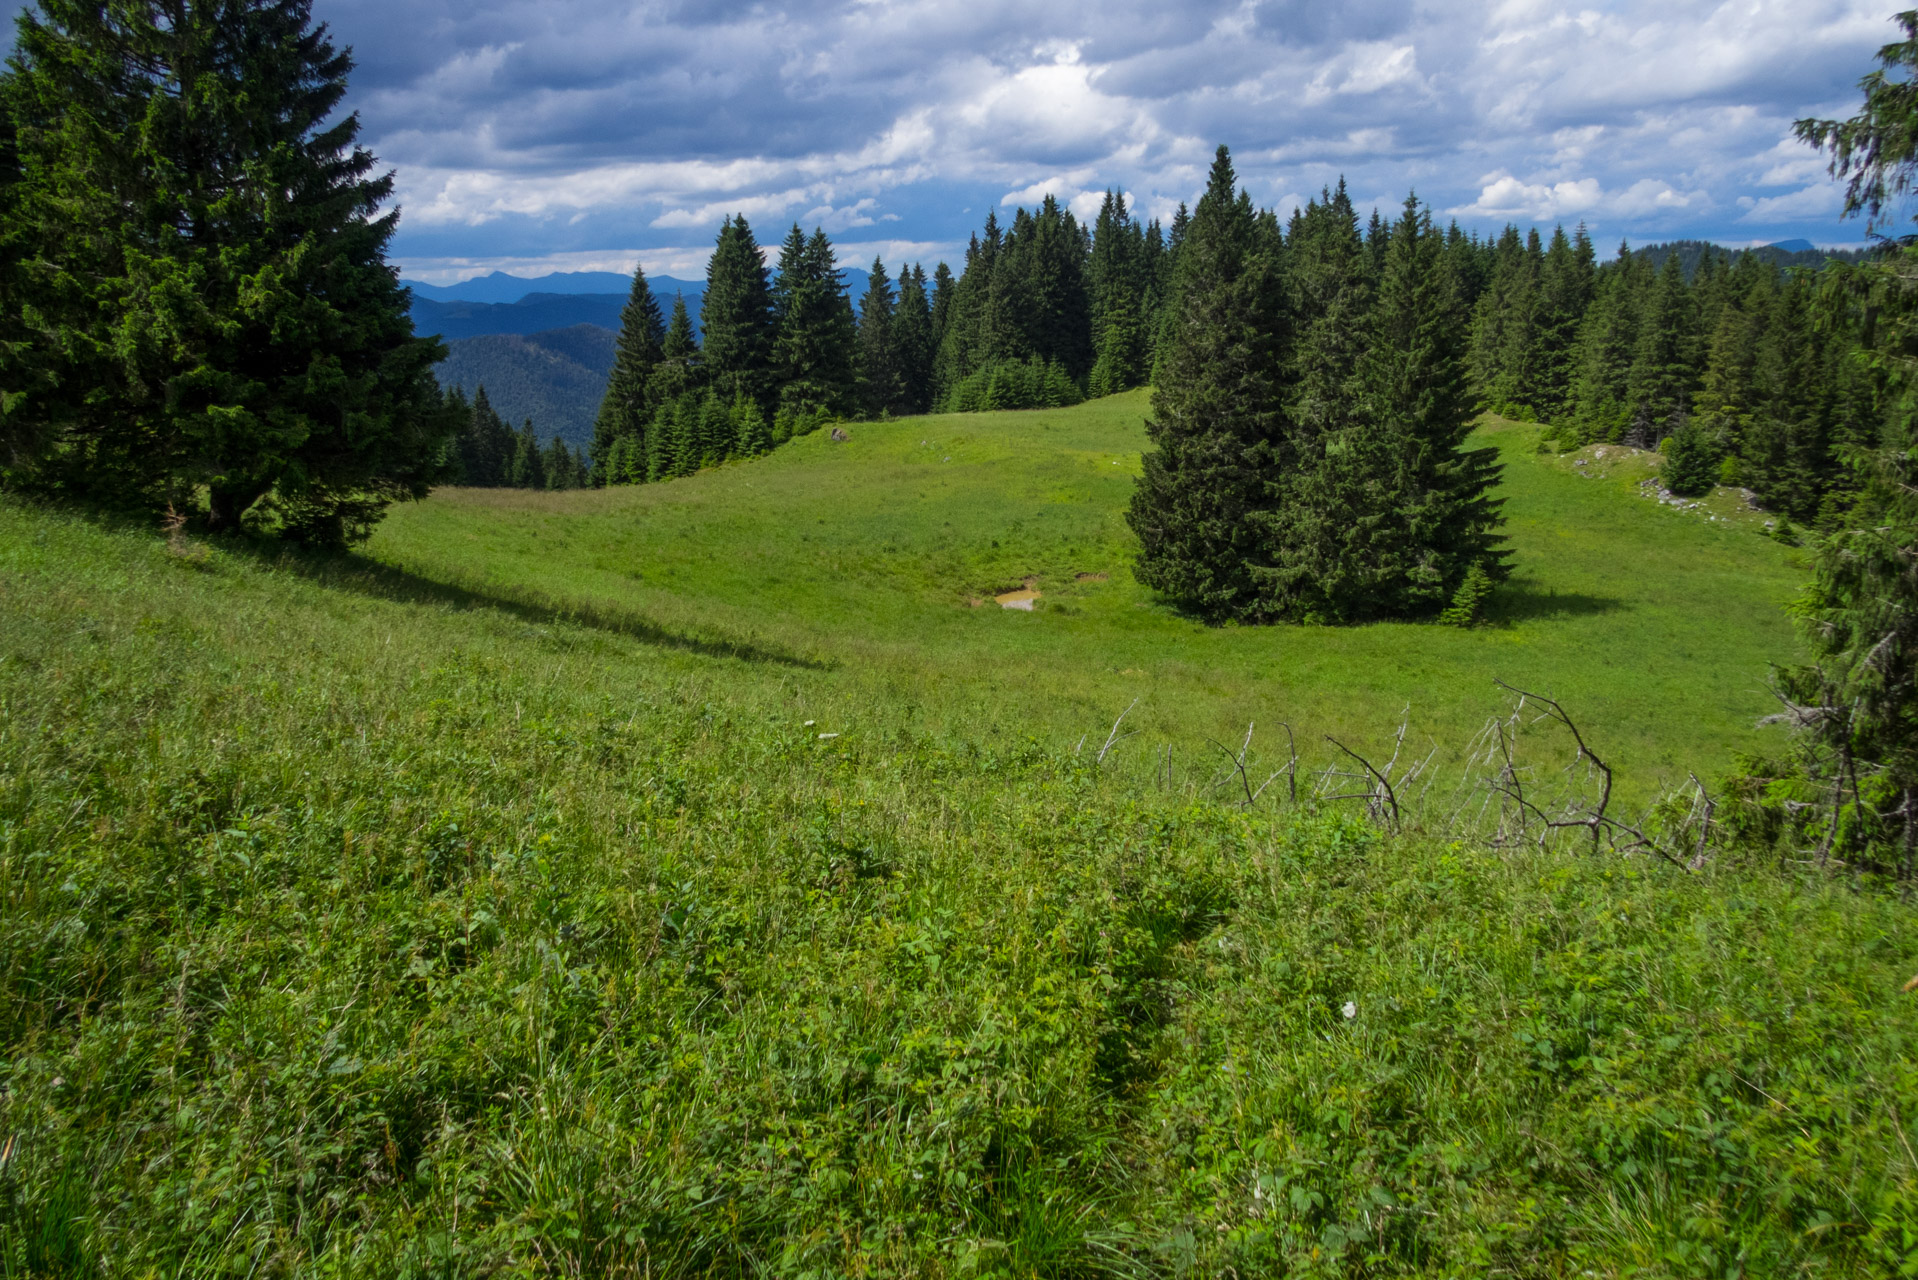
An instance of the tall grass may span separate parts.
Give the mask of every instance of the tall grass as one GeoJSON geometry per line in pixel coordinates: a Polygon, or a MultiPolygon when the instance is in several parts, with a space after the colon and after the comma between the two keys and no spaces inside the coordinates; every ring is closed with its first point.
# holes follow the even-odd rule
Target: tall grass
{"type": "Polygon", "coordinates": [[[1741,867],[1688,877],[1646,861],[1382,833],[1342,807],[1227,805],[1192,780],[1154,787],[1149,752],[1095,752],[913,713],[911,687],[821,671],[788,633],[729,650],[410,580],[360,562],[265,562],[228,548],[176,556],[158,536],[0,504],[0,1263],[9,1275],[1751,1275],[1911,1271],[1918,1175],[1906,1128],[1918,1109],[1907,978],[1918,966],[1909,906],[1859,887],[1741,867]]]}

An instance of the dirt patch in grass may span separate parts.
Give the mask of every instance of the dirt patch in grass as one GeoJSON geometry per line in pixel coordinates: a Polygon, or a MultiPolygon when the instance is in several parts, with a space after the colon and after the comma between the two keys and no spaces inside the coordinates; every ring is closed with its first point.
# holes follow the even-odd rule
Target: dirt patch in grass
{"type": "Polygon", "coordinates": [[[994,599],[1002,608],[1029,611],[1034,610],[1034,602],[1041,597],[1041,593],[1029,587],[997,594],[994,599]]]}

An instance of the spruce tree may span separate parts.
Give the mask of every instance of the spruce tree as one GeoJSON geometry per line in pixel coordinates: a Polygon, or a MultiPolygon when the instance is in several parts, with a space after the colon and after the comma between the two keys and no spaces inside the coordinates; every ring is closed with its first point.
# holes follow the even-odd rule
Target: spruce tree
{"type": "Polygon", "coordinates": [[[881,259],[876,256],[869,271],[868,288],[862,299],[857,323],[857,347],[862,411],[871,419],[899,411],[902,405],[904,382],[896,348],[894,328],[894,299],[890,278],[881,259]]]}
{"type": "Polygon", "coordinates": [[[819,229],[806,238],[795,224],[784,243],[779,264],[773,370],[778,403],[795,412],[851,413],[857,392],[854,320],[829,239],[819,229]]]}
{"type": "MultiPolygon", "coordinates": [[[[661,344],[660,358],[648,380],[648,402],[654,406],[654,417],[657,418],[659,409],[703,384],[703,371],[700,349],[695,339],[691,318],[682,295],[676,295],[669,324],[661,344]]],[[[649,458],[658,453],[648,441],[645,451],[649,458]]]]}
{"type": "Polygon", "coordinates": [[[1149,268],[1144,234],[1128,212],[1123,194],[1108,190],[1093,229],[1089,274],[1095,359],[1088,383],[1089,395],[1109,395],[1140,385],[1147,376],[1151,351],[1148,305],[1149,268]]]}
{"type": "Polygon", "coordinates": [[[471,487],[499,487],[507,485],[517,443],[515,435],[491,405],[483,384],[478,387],[464,421],[464,427],[454,441],[459,459],[460,482],[471,487]]]}
{"type": "Polygon", "coordinates": [[[731,407],[733,437],[737,442],[737,455],[743,457],[754,457],[768,452],[773,446],[770,429],[765,415],[757,402],[741,396],[731,407]]]}
{"type": "Polygon", "coordinates": [[[932,331],[931,350],[936,354],[944,340],[950,324],[953,294],[955,282],[949,267],[942,261],[935,267],[931,297],[931,315],[932,331]]]}
{"type": "Polygon", "coordinates": [[[1444,240],[1417,201],[1409,199],[1399,221],[1367,238],[1385,245],[1373,303],[1355,316],[1353,304],[1368,293],[1370,246],[1358,246],[1355,222],[1338,209],[1309,210],[1290,256],[1299,299],[1299,378],[1292,440],[1265,509],[1255,517],[1270,548],[1258,573],[1276,614],[1318,621],[1434,615],[1452,601],[1475,567],[1494,582],[1506,576],[1505,554],[1499,549],[1496,450],[1463,448],[1478,409],[1466,358],[1468,312],[1444,240]]]}
{"type": "Polygon", "coordinates": [[[609,463],[614,440],[624,437],[642,437],[654,409],[649,396],[652,376],[661,359],[665,327],[658,301],[651,291],[642,266],[636,266],[627,304],[623,307],[614,363],[597,418],[590,453],[595,484],[619,483],[609,463]]]}
{"type": "Polygon", "coordinates": [[[1642,446],[1649,447],[1678,426],[1690,405],[1697,377],[1696,313],[1677,253],[1668,254],[1646,301],[1629,383],[1633,412],[1631,429],[1642,446]]]}
{"type": "MultiPolygon", "coordinates": [[[[738,443],[736,421],[730,405],[719,397],[717,390],[709,389],[699,407],[697,423],[697,464],[695,468],[719,464],[731,458],[737,451],[738,443]]],[[[748,399],[742,392],[735,399],[748,399]]]]}
{"type": "Polygon", "coordinates": [[[932,309],[927,290],[927,278],[922,266],[915,264],[911,270],[902,274],[894,320],[894,348],[901,379],[900,413],[916,414],[928,412],[931,406],[932,361],[935,348],[935,329],[932,309]]]}
{"type": "Polygon", "coordinates": [[[13,216],[42,262],[22,311],[34,317],[27,337],[41,376],[18,381],[8,369],[10,437],[36,441],[30,483],[80,497],[149,509],[203,494],[206,523],[226,530],[270,494],[270,521],[291,537],[337,543],[364,535],[390,500],[427,492],[455,430],[429,369],[445,349],[412,333],[407,297],[384,258],[398,215],[382,211],[393,185],[357,141],[358,117],[336,116],[353,63],[312,20],[308,0],[235,0],[221,5],[141,6],[48,0],[19,17],[10,98],[18,124],[20,180],[13,216]]]}
{"type": "Polygon", "coordinates": [[[1719,470],[1719,461],[1710,439],[1696,419],[1687,419],[1664,443],[1664,457],[1661,469],[1662,485],[1673,495],[1696,497],[1709,493],[1715,484],[1719,470]]]}
{"type": "Polygon", "coordinates": [[[1645,267],[1642,258],[1634,256],[1627,245],[1621,243],[1616,260],[1600,272],[1594,286],[1594,300],[1580,324],[1578,341],[1574,349],[1571,403],[1568,417],[1572,428],[1569,443],[1586,443],[1600,440],[1615,441],[1621,438],[1631,418],[1631,383],[1634,355],[1637,349],[1645,267]]]}
{"type": "Polygon", "coordinates": [[[1032,344],[1028,353],[1060,365],[1072,380],[1083,379],[1089,372],[1094,359],[1090,293],[1086,276],[1087,241],[1071,212],[1048,194],[1032,223],[1032,241],[1027,256],[1032,274],[1032,344]]]}
{"type": "Polygon", "coordinates": [[[1527,400],[1540,420],[1558,425],[1564,418],[1571,401],[1578,327],[1590,305],[1595,269],[1595,252],[1585,227],[1580,223],[1573,238],[1568,238],[1561,227],[1555,229],[1540,270],[1538,301],[1534,316],[1534,349],[1527,400]]]}
{"type": "Polygon", "coordinates": [[[1407,616],[1441,609],[1476,565],[1496,582],[1510,575],[1502,546],[1500,501],[1490,497],[1499,475],[1496,449],[1464,447],[1480,407],[1468,381],[1463,335],[1464,301],[1427,213],[1409,196],[1400,219],[1391,228],[1368,344],[1358,370],[1368,427],[1388,441],[1395,467],[1393,508],[1402,522],[1392,570],[1380,575],[1380,592],[1363,611],[1407,616]]]}
{"type": "Polygon", "coordinates": [[[1254,517],[1264,546],[1258,576],[1273,615],[1333,621],[1347,609],[1341,602],[1355,591],[1346,581],[1369,571],[1363,561],[1371,532],[1394,519],[1377,491],[1378,478],[1389,468],[1376,439],[1364,430],[1358,370],[1368,333],[1374,286],[1354,210],[1343,182],[1294,214],[1286,256],[1286,274],[1294,315],[1286,430],[1278,473],[1268,486],[1262,508],[1254,517]]]}
{"type": "Polygon", "coordinates": [[[709,263],[701,309],[701,350],[704,378],[727,402],[741,393],[768,404],[774,393],[773,351],[774,327],[770,289],[761,253],[743,214],[724,219],[709,263]]]}
{"type": "Polygon", "coordinates": [[[1204,194],[1181,239],[1172,315],[1165,334],[1142,474],[1126,515],[1141,544],[1135,572],[1142,583],[1209,617],[1259,618],[1269,611],[1248,563],[1260,553],[1257,531],[1249,519],[1274,483],[1284,426],[1290,341],[1278,246],[1264,230],[1248,195],[1238,192],[1228,150],[1219,147],[1204,194]]]}
{"type": "Polygon", "coordinates": [[[539,443],[532,421],[528,417],[514,440],[514,449],[505,482],[508,487],[526,489],[546,488],[545,454],[539,443]]]}

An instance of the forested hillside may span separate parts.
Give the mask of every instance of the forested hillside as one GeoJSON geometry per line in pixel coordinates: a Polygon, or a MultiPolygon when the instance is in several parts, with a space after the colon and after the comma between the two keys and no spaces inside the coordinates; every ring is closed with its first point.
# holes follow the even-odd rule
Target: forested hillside
{"type": "Polygon", "coordinates": [[[591,325],[579,325],[529,336],[491,335],[448,342],[448,356],[435,371],[443,388],[458,388],[470,399],[483,385],[500,416],[515,423],[531,418],[544,435],[557,435],[581,450],[591,442],[594,417],[612,367],[616,340],[613,330],[591,325]]]}

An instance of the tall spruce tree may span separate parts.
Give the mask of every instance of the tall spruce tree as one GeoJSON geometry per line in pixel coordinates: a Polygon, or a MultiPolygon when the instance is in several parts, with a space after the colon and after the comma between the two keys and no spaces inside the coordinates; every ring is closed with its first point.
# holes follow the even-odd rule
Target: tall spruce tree
{"type": "Polygon", "coordinates": [[[1365,567],[1351,562],[1364,554],[1366,531],[1391,519],[1374,489],[1387,465],[1362,422],[1358,365],[1367,339],[1374,284],[1352,204],[1343,182],[1293,215],[1286,256],[1287,282],[1295,314],[1285,438],[1280,465],[1255,516],[1264,549],[1257,575],[1273,615],[1328,620],[1341,616],[1340,600],[1351,593],[1344,580],[1365,567]]]}
{"type": "Polygon", "coordinates": [[[1145,235],[1128,211],[1123,193],[1108,190],[1093,228],[1089,272],[1094,362],[1088,381],[1089,395],[1102,396],[1130,389],[1145,382],[1151,356],[1151,318],[1149,314],[1149,271],[1145,235]]]}
{"type": "Polygon", "coordinates": [[[1678,428],[1689,408],[1698,373],[1696,314],[1690,290],[1684,277],[1678,254],[1668,255],[1645,302],[1629,383],[1633,415],[1629,430],[1638,443],[1649,447],[1678,428]]]}
{"type": "Polygon", "coordinates": [[[47,0],[19,17],[12,83],[21,175],[14,212],[46,269],[32,275],[30,344],[39,377],[17,380],[7,369],[9,437],[33,441],[33,456],[9,470],[23,482],[95,500],[150,508],[203,494],[208,525],[227,529],[270,494],[273,518],[288,536],[335,543],[364,535],[391,499],[423,494],[436,477],[454,424],[429,371],[445,349],[412,333],[407,296],[383,258],[398,215],[382,212],[393,186],[359,145],[357,116],[335,117],[353,64],[312,21],[308,0],[234,0],[218,5],[128,5],[47,0]]]}
{"type": "Polygon", "coordinates": [[[1290,445],[1263,509],[1254,515],[1269,549],[1257,575],[1277,615],[1331,623],[1389,616],[1435,616],[1476,570],[1483,581],[1496,582],[1507,574],[1498,536],[1498,504],[1488,496],[1497,476],[1494,450],[1463,448],[1478,408],[1465,359],[1468,311],[1443,237],[1413,199],[1391,229],[1373,237],[1386,245],[1373,301],[1367,247],[1361,245],[1349,205],[1333,200],[1306,209],[1288,257],[1299,307],[1298,380],[1290,445]]]}
{"type": "Polygon", "coordinates": [[[654,412],[650,392],[651,378],[660,360],[666,328],[658,301],[651,290],[642,267],[636,265],[627,303],[621,312],[621,327],[616,346],[614,363],[598,414],[590,450],[595,485],[620,483],[624,480],[610,464],[614,442],[624,437],[636,441],[643,450],[643,434],[654,412]]]}
{"type": "Polygon", "coordinates": [[[829,239],[818,228],[807,238],[795,224],[781,249],[775,310],[777,331],[772,358],[778,403],[790,413],[850,414],[858,395],[854,319],[829,239]]]}
{"type": "Polygon", "coordinates": [[[1368,427],[1389,442],[1394,462],[1392,507],[1400,520],[1395,554],[1382,557],[1391,567],[1379,575],[1377,593],[1348,614],[1417,615],[1442,609],[1475,566],[1496,582],[1510,575],[1502,546],[1500,502],[1490,496],[1500,474],[1495,448],[1464,448],[1480,406],[1468,380],[1463,335],[1465,310],[1460,290],[1426,210],[1409,196],[1399,220],[1392,226],[1366,351],[1359,373],[1368,427]]]}
{"type": "Polygon", "coordinates": [[[935,348],[935,330],[932,306],[927,292],[927,277],[922,266],[915,264],[910,271],[902,274],[894,320],[894,346],[901,379],[901,413],[917,414],[928,412],[931,406],[932,361],[935,348]]]}
{"type": "Polygon", "coordinates": [[[897,349],[894,319],[895,302],[890,277],[881,259],[876,256],[869,271],[868,287],[861,301],[857,327],[857,346],[861,404],[866,416],[875,418],[902,411],[905,384],[897,349]]]}
{"type": "Polygon", "coordinates": [[[1182,237],[1172,316],[1163,343],[1143,470],[1126,515],[1141,544],[1135,571],[1140,581],[1208,617],[1257,619],[1270,612],[1249,564],[1261,555],[1258,531],[1248,517],[1265,501],[1279,469],[1287,399],[1290,337],[1278,240],[1265,229],[1248,196],[1238,191],[1228,150],[1218,148],[1206,189],[1182,237]]]}
{"type": "Polygon", "coordinates": [[[1579,324],[1590,306],[1595,270],[1595,251],[1583,223],[1569,239],[1561,226],[1555,229],[1540,270],[1538,303],[1534,313],[1534,347],[1530,381],[1525,398],[1541,420],[1556,424],[1564,418],[1571,402],[1579,324]]]}
{"type": "Polygon", "coordinates": [[[1594,287],[1594,299],[1580,324],[1578,341],[1574,347],[1569,432],[1560,434],[1566,443],[1585,443],[1599,440],[1616,441],[1622,437],[1632,417],[1632,377],[1634,357],[1638,344],[1640,314],[1648,269],[1642,257],[1633,255],[1628,245],[1621,243],[1617,258],[1598,274],[1594,287]]]}
{"type": "Polygon", "coordinates": [[[701,351],[705,381],[728,402],[740,394],[768,404],[774,393],[773,344],[775,334],[767,270],[752,232],[743,214],[724,219],[708,267],[701,309],[701,351]]]}

